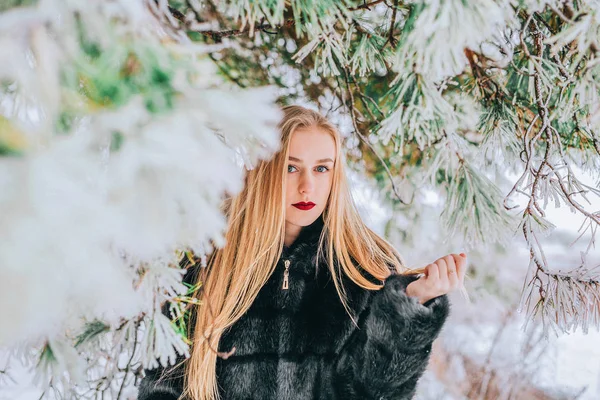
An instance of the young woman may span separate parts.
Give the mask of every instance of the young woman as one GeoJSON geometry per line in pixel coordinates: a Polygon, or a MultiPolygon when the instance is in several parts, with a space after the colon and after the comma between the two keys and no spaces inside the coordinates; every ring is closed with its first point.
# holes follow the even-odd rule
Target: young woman
{"type": "Polygon", "coordinates": [[[202,283],[202,303],[194,313],[191,356],[172,370],[149,370],[140,387],[138,400],[289,399],[411,399],[418,380],[426,368],[433,342],[440,331],[449,312],[449,303],[445,294],[461,285],[466,271],[466,255],[449,254],[418,271],[408,271],[396,250],[363,223],[354,204],[347,182],[341,137],[336,128],[318,113],[299,106],[287,106],[280,127],[283,148],[270,160],[262,162],[246,173],[244,190],[225,205],[229,224],[224,247],[213,252],[205,269],[189,268],[186,280],[202,283]]]}

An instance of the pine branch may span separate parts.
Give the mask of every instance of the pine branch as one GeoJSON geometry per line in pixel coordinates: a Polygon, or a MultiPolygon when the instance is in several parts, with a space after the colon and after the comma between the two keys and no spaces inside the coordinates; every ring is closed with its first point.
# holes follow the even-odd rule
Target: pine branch
{"type": "MultiPolygon", "coordinates": [[[[223,38],[230,37],[243,36],[248,34],[253,35],[255,31],[261,31],[268,34],[277,34],[285,28],[289,28],[295,25],[294,19],[289,19],[283,24],[278,26],[274,26],[268,23],[261,22],[258,26],[253,26],[243,29],[213,30],[193,30],[192,32],[200,34],[204,36],[209,37],[217,43],[221,42],[223,38]]],[[[187,21],[185,15],[180,12],[176,9],[172,7],[168,7],[168,9],[175,18],[185,26],[189,26],[189,21],[187,21]]],[[[185,1],[189,9],[191,9],[196,19],[194,22],[199,23],[205,22],[197,10],[193,6],[189,0],[185,1]]],[[[215,6],[212,2],[208,2],[213,13],[219,14],[215,6]]],[[[219,17],[219,19],[222,23],[225,20],[219,17]]]]}
{"type": "Polygon", "coordinates": [[[392,190],[396,197],[402,204],[406,205],[410,205],[414,200],[414,193],[412,199],[408,203],[404,201],[398,192],[392,175],[390,170],[385,162],[372,145],[362,134],[359,129],[355,112],[354,105],[354,96],[350,84],[349,77],[349,73],[346,66],[343,67],[346,84],[346,88],[349,95],[349,100],[350,104],[348,108],[349,108],[354,129],[356,134],[359,138],[373,153],[379,160],[381,164],[384,168],[391,184],[392,190]]]}
{"type": "Polygon", "coordinates": [[[600,226],[600,212],[592,213],[584,209],[572,196],[591,192],[600,197],[600,190],[579,183],[571,170],[562,148],[562,139],[550,119],[551,112],[549,106],[554,88],[543,83],[542,79],[543,69],[542,64],[545,53],[544,36],[532,14],[527,16],[520,38],[523,51],[533,64],[534,93],[537,111],[524,136],[525,169],[505,199],[505,203],[516,192],[529,196],[529,201],[524,211],[521,228],[530,253],[530,263],[534,268],[530,278],[523,288],[521,304],[528,309],[528,321],[538,314],[542,319],[545,329],[551,327],[555,330],[566,331],[581,324],[587,330],[588,321],[600,321],[600,296],[599,283],[600,275],[593,276],[586,266],[586,252],[582,254],[582,265],[573,271],[558,273],[551,271],[536,233],[535,224],[539,224],[543,233],[551,227],[544,219],[545,213],[539,202],[538,196],[547,190],[558,191],[564,201],[589,220],[592,234],[588,251],[595,238],[596,229],[600,226]],[[542,138],[545,146],[543,156],[537,168],[533,167],[536,143],[542,138]],[[565,185],[565,179],[550,159],[555,153],[559,154],[562,165],[568,172],[567,176],[569,187],[565,185]],[[526,30],[530,30],[536,56],[531,54],[524,36],[526,30]],[[532,183],[524,190],[519,188],[527,175],[531,176],[532,183]],[[538,299],[534,305],[533,292],[537,288],[538,299]],[[537,130],[531,139],[527,139],[535,128],[537,130]],[[570,187],[575,187],[577,191],[572,191],[570,187]],[[543,185],[549,189],[541,190],[543,185]]]}

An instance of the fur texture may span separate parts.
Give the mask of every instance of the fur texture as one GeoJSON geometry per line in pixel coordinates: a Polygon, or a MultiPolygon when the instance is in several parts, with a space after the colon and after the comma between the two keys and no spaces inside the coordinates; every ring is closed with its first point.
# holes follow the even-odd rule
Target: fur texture
{"type": "MultiPolygon", "coordinates": [[[[285,399],[296,400],[319,399],[412,399],[418,380],[426,368],[433,340],[437,337],[449,313],[449,303],[446,296],[440,296],[423,305],[405,294],[406,286],[416,278],[399,275],[389,277],[380,291],[368,291],[358,287],[347,279],[343,279],[349,305],[357,324],[353,323],[340,301],[323,260],[316,269],[316,252],[323,221],[319,219],[304,229],[290,248],[284,248],[276,269],[246,314],[224,334],[219,345],[219,351],[228,351],[235,347],[235,353],[226,360],[217,359],[217,377],[223,400],[254,399],[285,399]],[[282,291],[284,260],[290,260],[289,289],[282,291]]],[[[160,370],[147,371],[140,387],[138,400],[176,400],[183,390],[183,368],[167,373],[160,370]]]]}

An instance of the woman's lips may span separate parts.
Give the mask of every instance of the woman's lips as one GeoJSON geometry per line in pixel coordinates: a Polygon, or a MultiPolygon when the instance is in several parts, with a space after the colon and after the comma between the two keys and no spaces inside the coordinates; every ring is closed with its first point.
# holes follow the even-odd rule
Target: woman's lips
{"type": "Polygon", "coordinates": [[[315,205],[314,203],[310,202],[306,203],[302,202],[297,203],[293,204],[293,206],[301,210],[308,210],[312,209],[315,205]]]}

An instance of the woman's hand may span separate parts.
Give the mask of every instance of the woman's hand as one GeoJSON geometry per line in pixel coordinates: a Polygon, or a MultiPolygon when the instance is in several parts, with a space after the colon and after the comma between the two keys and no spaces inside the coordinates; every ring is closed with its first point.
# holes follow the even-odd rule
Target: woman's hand
{"type": "Polygon", "coordinates": [[[420,303],[422,304],[436,297],[440,296],[458,288],[462,287],[467,265],[467,259],[465,253],[458,254],[450,254],[437,260],[433,263],[426,266],[424,274],[421,278],[410,283],[406,289],[407,296],[417,297],[420,303]]]}

